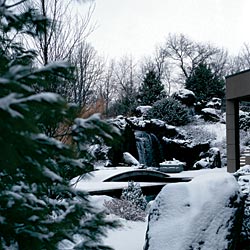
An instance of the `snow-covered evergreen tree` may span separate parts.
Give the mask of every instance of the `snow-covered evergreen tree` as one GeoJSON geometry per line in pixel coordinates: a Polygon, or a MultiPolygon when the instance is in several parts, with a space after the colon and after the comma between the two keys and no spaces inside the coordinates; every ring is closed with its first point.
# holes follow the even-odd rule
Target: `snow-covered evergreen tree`
{"type": "Polygon", "coordinates": [[[39,69],[32,68],[30,64],[35,52],[27,51],[19,44],[15,43],[8,36],[9,32],[14,33],[24,32],[33,36],[39,33],[47,22],[43,17],[39,16],[32,10],[19,14],[11,9],[19,4],[12,1],[1,1],[0,8],[0,61],[3,65],[0,71],[0,194],[0,249],[18,249],[22,250],[29,249],[58,249],[58,244],[65,240],[77,249],[111,249],[103,247],[102,240],[108,227],[112,227],[113,223],[105,219],[104,214],[96,211],[92,208],[85,193],[78,192],[70,188],[67,178],[71,173],[84,172],[87,160],[88,153],[85,146],[86,142],[98,140],[99,137],[112,139],[112,133],[106,123],[102,122],[95,116],[85,120],[77,119],[73,129],[73,137],[82,154],[76,154],[71,147],[53,138],[47,136],[41,131],[42,118],[45,114],[53,122],[60,114],[63,118],[68,111],[68,105],[60,96],[52,93],[36,93],[32,86],[46,83],[47,76],[51,74],[63,76],[69,66],[64,63],[55,63],[39,69]],[[77,233],[82,240],[76,243],[74,238],[77,233]],[[82,157],[81,161],[75,158],[76,155],[82,157]]]}
{"type": "Polygon", "coordinates": [[[137,207],[138,207],[143,210],[145,210],[147,205],[147,202],[144,196],[143,195],[142,190],[139,184],[140,183],[138,183],[131,181],[132,182],[128,182],[128,187],[123,189],[121,197],[122,201],[123,200],[129,201],[137,207]]]}
{"type": "Polygon", "coordinates": [[[147,72],[143,80],[143,82],[140,88],[139,89],[139,97],[142,105],[152,105],[157,101],[165,97],[166,95],[165,91],[164,90],[164,86],[161,81],[159,76],[157,76],[156,72],[153,70],[149,70],[151,71],[147,72]]]}

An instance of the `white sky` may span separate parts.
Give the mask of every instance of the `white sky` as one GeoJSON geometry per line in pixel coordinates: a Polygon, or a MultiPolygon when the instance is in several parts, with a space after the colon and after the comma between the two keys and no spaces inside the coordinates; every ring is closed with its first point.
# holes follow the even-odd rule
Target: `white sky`
{"type": "Polygon", "coordinates": [[[183,33],[193,40],[198,41],[210,42],[218,46],[228,49],[231,54],[236,54],[244,42],[250,43],[250,33],[249,29],[250,19],[250,0],[95,0],[96,7],[92,19],[92,21],[97,23],[97,29],[90,35],[89,40],[100,53],[111,58],[126,55],[131,55],[136,58],[152,54],[156,45],[164,42],[169,33],[183,33]]]}

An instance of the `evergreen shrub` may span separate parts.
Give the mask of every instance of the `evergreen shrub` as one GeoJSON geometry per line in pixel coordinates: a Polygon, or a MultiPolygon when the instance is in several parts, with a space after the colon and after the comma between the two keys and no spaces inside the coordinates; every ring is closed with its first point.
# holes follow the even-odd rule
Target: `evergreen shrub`
{"type": "Polygon", "coordinates": [[[128,187],[123,189],[121,197],[122,200],[126,200],[131,202],[136,206],[145,211],[147,204],[145,197],[143,195],[142,190],[139,184],[140,183],[136,183],[132,181],[130,182],[128,182],[128,187]]]}
{"type": "Polygon", "coordinates": [[[154,104],[147,114],[148,118],[155,119],[160,119],[166,122],[167,124],[177,126],[184,125],[188,124],[191,120],[191,117],[190,117],[188,108],[177,100],[171,97],[167,98],[165,98],[154,103],[154,104]]]}

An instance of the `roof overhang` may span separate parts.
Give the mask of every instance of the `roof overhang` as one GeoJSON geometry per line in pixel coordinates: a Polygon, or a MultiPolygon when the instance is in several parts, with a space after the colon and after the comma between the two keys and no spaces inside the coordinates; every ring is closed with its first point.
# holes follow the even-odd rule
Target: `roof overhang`
{"type": "Polygon", "coordinates": [[[226,77],[226,98],[227,100],[234,99],[245,100],[250,99],[250,68],[249,70],[243,71],[233,75],[226,77]]]}

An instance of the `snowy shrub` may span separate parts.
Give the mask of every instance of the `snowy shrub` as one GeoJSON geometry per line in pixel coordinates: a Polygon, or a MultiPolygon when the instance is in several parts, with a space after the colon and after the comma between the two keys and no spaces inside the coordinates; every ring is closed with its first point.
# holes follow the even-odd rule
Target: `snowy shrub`
{"type": "Polygon", "coordinates": [[[242,130],[240,130],[240,140],[242,144],[242,145],[246,146],[250,146],[250,130],[246,131],[242,130]]]}
{"type": "Polygon", "coordinates": [[[108,210],[110,213],[115,215],[119,217],[127,220],[138,221],[145,221],[146,214],[147,213],[131,202],[127,200],[114,199],[110,201],[104,201],[104,205],[108,210]]]}
{"type": "Polygon", "coordinates": [[[250,126],[250,114],[249,112],[245,112],[240,110],[239,115],[239,123],[240,129],[242,129],[246,131],[249,130],[250,126]]]}
{"type": "Polygon", "coordinates": [[[242,167],[233,175],[237,178],[238,178],[238,182],[240,186],[242,194],[245,196],[245,201],[243,219],[241,234],[241,240],[240,244],[241,244],[240,249],[244,250],[248,250],[249,248],[245,246],[250,246],[250,165],[246,165],[242,167]]]}
{"type": "Polygon", "coordinates": [[[123,189],[121,197],[121,199],[114,199],[110,201],[106,201],[104,202],[104,206],[108,209],[110,213],[114,214],[120,217],[128,220],[139,221],[144,221],[146,216],[146,212],[145,212],[147,205],[147,203],[145,197],[143,196],[141,188],[139,184],[137,183],[132,182],[128,182],[128,187],[123,189]]]}
{"type": "Polygon", "coordinates": [[[125,200],[130,202],[136,206],[144,211],[146,209],[147,205],[146,199],[145,198],[142,193],[141,187],[140,187],[139,183],[136,183],[132,181],[133,182],[128,182],[128,187],[123,189],[121,197],[122,200],[125,200]]]}
{"type": "Polygon", "coordinates": [[[187,107],[183,105],[177,100],[171,97],[167,98],[165,98],[154,103],[152,107],[153,108],[149,110],[147,114],[148,118],[153,118],[160,119],[171,125],[178,126],[187,124],[190,122],[191,118],[189,115],[189,111],[187,107]]]}

